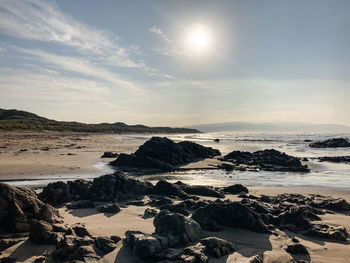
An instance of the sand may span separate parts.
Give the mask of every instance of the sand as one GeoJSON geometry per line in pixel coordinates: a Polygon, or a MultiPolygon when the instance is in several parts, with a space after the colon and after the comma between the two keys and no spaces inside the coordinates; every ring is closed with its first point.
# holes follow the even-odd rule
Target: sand
{"type": "MultiPolygon", "coordinates": [[[[0,133],[0,180],[40,177],[57,174],[102,173],[94,165],[99,162],[108,162],[99,158],[104,151],[121,152],[132,152],[147,139],[142,137],[125,140],[115,139],[116,135],[110,134],[50,133],[21,134],[15,133],[0,133]],[[42,150],[46,146],[50,150],[42,150]]],[[[150,233],[154,232],[153,219],[143,219],[142,215],[147,207],[130,206],[122,208],[121,212],[114,215],[99,213],[94,209],[84,209],[70,210],[63,206],[59,210],[66,224],[84,223],[90,232],[97,236],[106,236],[117,235],[123,237],[126,230],[138,230],[150,233]]],[[[265,262],[274,262],[279,263],[288,262],[293,258],[282,249],[295,234],[278,230],[278,236],[258,233],[242,229],[232,229],[216,233],[210,232],[204,232],[204,236],[217,236],[228,240],[236,244],[238,250],[231,255],[218,259],[209,262],[248,262],[249,257],[259,254],[264,253],[265,262]]],[[[300,242],[308,248],[310,255],[302,258],[308,261],[314,262],[335,263],[350,262],[350,242],[336,242],[297,235],[300,242]]],[[[265,187],[254,186],[249,188],[251,194],[256,195],[266,194],[273,195],[284,193],[319,194],[346,198],[350,203],[350,190],[322,189],[317,188],[265,187]]],[[[52,246],[37,246],[28,241],[24,241],[4,251],[2,256],[13,256],[18,258],[18,262],[31,262],[40,255],[49,253],[53,248],[52,246]]],[[[103,257],[99,262],[143,262],[120,242],[117,249],[103,257]]],[[[338,214],[327,214],[322,216],[322,222],[335,225],[343,225],[350,231],[350,215],[338,214]]],[[[184,167],[184,169],[201,167],[205,165],[209,167],[218,163],[215,159],[210,161],[203,161],[184,167]]],[[[219,185],[223,182],[213,180],[204,182],[213,185],[219,185]]],[[[204,184],[194,180],[190,180],[185,183],[196,184],[204,184]]],[[[237,196],[228,196],[233,200],[237,200],[237,196]]]]}

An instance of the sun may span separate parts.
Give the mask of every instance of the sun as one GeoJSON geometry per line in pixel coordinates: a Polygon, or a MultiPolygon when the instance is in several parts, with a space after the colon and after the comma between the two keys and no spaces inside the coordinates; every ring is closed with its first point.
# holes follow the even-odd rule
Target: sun
{"type": "Polygon", "coordinates": [[[186,49],[192,53],[198,55],[206,53],[211,47],[212,45],[213,39],[211,31],[209,27],[203,24],[196,24],[191,27],[190,27],[186,33],[185,40],[186,49]]]}

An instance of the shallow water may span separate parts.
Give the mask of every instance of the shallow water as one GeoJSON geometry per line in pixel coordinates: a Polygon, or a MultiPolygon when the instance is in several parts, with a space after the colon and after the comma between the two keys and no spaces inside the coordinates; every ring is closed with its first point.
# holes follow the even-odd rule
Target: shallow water
{"type": "MultiPolygon", "coordinates": [[[[268,172],[234,171],[228,173],[222,170],[203,170],[183,171],[161,174],[154,174],[142,176],[140,178],[154,181],[163,178],[170,180],[179,180],[192,182],[197,184],[222,185],[237,183],[243,184],[247,186],[301,186],[344,189],[350,189],[350,164],[339,164],[327,162],[318,162],[316,157],[327,156],[343,156],[350,155],[350,148],[334,148],[324,149],[310,148],[305,140],[323,140],[335,137],[345,137],[349,138],[350,134],[290,134],[264,133],[225,132],[221,133],[186,134],[162,135],[177,141],[188,140],[196,142],[203,145],[219,149],[223,155],[235,150],[252,151],[267,149],[275,149],[297,157],[307,157],[310,161],[306,163],[311,168],[311,173],[268,172]],[[221,141],[218,143],[212,141],[217,138],[221,141]]],[[[94,168],[98,168],[98,172],[87,174],[62,174],[34,177],[29,180],[7,181],[9,183],[16,186],[28,186],[34,188],[39,188],[51,182],[58,181],[65,181],[77,179],[92,179],[104,174],[112,173],[113,169],[103,162],[97,162],[94,168]]],[[[153,136],[151,135],[121,135],[114,137],[118,140],[129,140],[140,145],[153,136]]]]}

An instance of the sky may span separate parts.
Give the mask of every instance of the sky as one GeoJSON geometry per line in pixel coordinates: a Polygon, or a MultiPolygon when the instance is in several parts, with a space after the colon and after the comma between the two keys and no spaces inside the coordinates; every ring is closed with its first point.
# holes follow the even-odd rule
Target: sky
{"type": "Polygon", "coordinates": [[[224,0],[218,1],[200,0],[67,0],[53,1],[31,0],[0,0],[0,108],[26,110],[52,119],[93,123],[104,122],[123,122],[131,124],[182,126],[204,123],[227,122],[280,122],[334,123],[350,125],[350,0],[224,0]]]}

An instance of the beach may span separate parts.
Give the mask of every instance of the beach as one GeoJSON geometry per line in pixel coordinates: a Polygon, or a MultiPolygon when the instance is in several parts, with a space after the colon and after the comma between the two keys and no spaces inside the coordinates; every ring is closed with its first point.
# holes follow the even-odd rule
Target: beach
{"type": "MultiPolygon", "coordinates": [[[[47,182],[53,182],[59,180],[67,181],[81,178],[86,179],[91,179],[114,171],[108,164],[114,158],[100,159],[101,155],[108,151],[120,153],[131,153],[152,136],[150,135],[86,134],[82,133],[14,133],[0,133],[1,142],[0,165],[0,180],[16,186],[28,186],[38,190],[47,182]]],[[[210,259],[210,262],[250,262],[249,258],[259,254],[264,254],[264,262],[290,262],[294,259],[282,249],[294,235],[307,249],[310,255],[301,258],[309,262],[349,262],[350,252],[348,241],[340,241],[324,240],[303,236],[289,231],[276,230],[276,235],[262,234],[239,228],[227,228],[223,231],[211,233],[205,230],[203,236],[216,236],[234,243],[237,247],[237,251],[228,256],[217,259],[210,259]]],[[[141,206],[127,205],[121,202],[121,212],[114,215],[99,213],[94,208],[74,209],[69,209],[65,206],[59,207],[59,212],[63,219],[65,224],[83,223],[92,235],[105,236],[116,235],[122,237],[127,230],[136,230],[148,233],[154,233],[153,218],[143,219],[142,217],[146,208],[152,208],[148,205],[141,206]]],[[[233,184],[240,175],[235,172],[230,173],[213,169],[217,162],[214,158],[183,166],[183,171],[160,174],[155,174],[139,176],[140,179],[146,179],[156,184],[159,179],[163,178],[173,183],[180,180],[190,185],[205,185],[221,187],[233,184]]],[[[258,185],[247,180],[250,195],[259,197],[263,195],[273,196],[286,193],[291,194],[301,194],[307,196],[314,194],[342,198],[350,202],[350,189],[343,185],[339,187],[296,186],[291,182],[283,185],[273,184],[258,185]]],[[[2,257],[12,256],[17,258],[18,262],[34,262],[37,255],[46,254],[53,250],[53,246],[37,246],[28,241],[23,241],[3,251],[2,257]]],[[[99,262],[144,262],[120,242],[115,250],[101,258],[99,262]]],[[[320,214],[321,222],[336,226],[341,225],[350,230],[349,214],[344,213],[320,214]]],[[[195,141],[206,146],[218,147],[224,153],[231,152],[230,145],[214,143],[211,138],[207,140],[195,141]]],[[[241,143],[233,147],[244,150],[259,148],[248,144],[243,147],[241,143]]],[[[171,135],[174,140],[192,139],[183,135],[171,135]]],[[[226,195],[226,199],[233,201],[243,200],[235,195],[226,195]]],[[[214,200],[217,198],[205,197],[200,198],[204,200],[214,200]]],[[[310,165],[315,168],[322,164],[315,163],[310,165]]]]}

